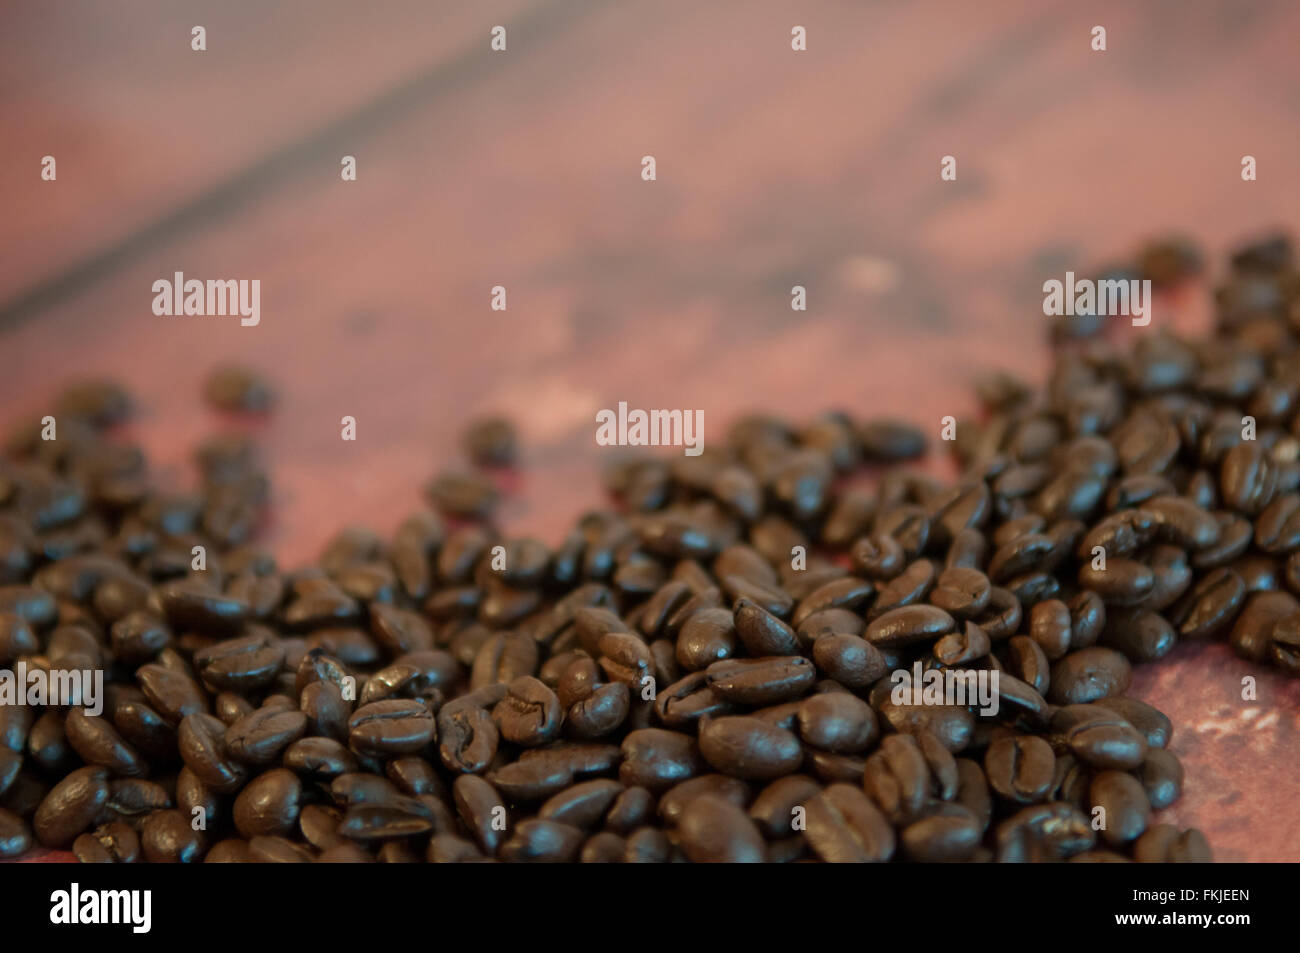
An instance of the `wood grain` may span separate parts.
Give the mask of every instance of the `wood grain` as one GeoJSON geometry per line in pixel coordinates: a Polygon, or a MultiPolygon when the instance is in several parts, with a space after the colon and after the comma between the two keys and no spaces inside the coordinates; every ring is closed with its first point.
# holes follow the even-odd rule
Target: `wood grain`
{"type": "MultiPolygon", "coordinates": [[[[271,542],[288,565],[310,558],[341,524],[360,521],[387,531],[420,502],[420,483],[456,455],[460,423],[468,413],[500,409],[518,418],[527,447],[500,521],[507,530],[553,539],[597,496],[606,455],[591,439],[595,410],[617,405],[702,408],[708,441],[741,411],[760,407],[800,419],[829,407],[906,417],[936,432],[940,416],[971,412],[974,370],[1000,366],[1039,381],[1046,372],[1041,281],[1123,255],[1149,234],[1183,230],[1216,254],[1243,236],[1300,221],[1295,37],[1300,9],[1287,3],[811,3],[789,3],[425,4],[290,3],[268,21],[259,6],[132,2],[109,6],[53,3],[7,11],[0,35],[0,126],[0,313],[0,426],[45,412],[62,378],[105,374],[128,379],[145,409],[134,431],[173,481],[187,480],[187,448],[221,426],[199,403],[201,377],[218,361],[246,361],[275,375],[284,396],[275,417],[258,427],[278,489],[271,542]],[[179,269],[193,276],[261,279],[263,324],[247,329],[228,319],[154,317],[150,283],[179,269]],[[208,54],[189,53],[188,23],[210,19],[208,54]],[[510,29],[508,53],[490,53],[486,31],[498,21],[510,29]],[[39,181],[39,155],[59,154],[58,183],[39,181]],[[358,156],[359,181],[339,181],[339,156],[358,156]],[[808,287],[809,311],[789,311],[791,285],[808,287]],[[790,26],[808,27],[809,51],[790,52],[790,26]],[[1258,157],[1260,181],[1240,181],[1241,155],[1258,157]],[[358,417],[358,442],[339,441],[341,415],[358,417]],[[1107,25],[1110,50],[1089,50],[1092,24],[1107,25]],[[939,159],[957,156],[958,182],[939,182],[939,159]],[[508,311],[489,310],[489,288],[508,287],[508,311]],[[642,155],[657,156],[658,181],[640,181],[642,155]],[[31,305],[31,288],[55,288],[31,305]]],[[[1174,749],[1187,765],[1187,792],[1169,817],[1206,830],[1221,859],[1300,860],[1300,764],[1294,759],[1300,686],[1265,672],[1256,704],[1239,700],[1244,666],[1220,646],[1189,646],[1137,676],[1136,692],[1175,718],[1174,749]]],[[[1205,285],[1160,302],[1156,324],[1194,327],[1206,321],[1205,285]]]]}

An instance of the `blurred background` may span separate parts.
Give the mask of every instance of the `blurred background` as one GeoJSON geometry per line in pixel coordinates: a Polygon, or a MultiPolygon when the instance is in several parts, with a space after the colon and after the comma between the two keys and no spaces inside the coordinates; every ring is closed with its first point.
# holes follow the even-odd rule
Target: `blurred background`
{"type": "MultiPolygon", "coordinates": [[[[552,540],[601,495],[594,412],[618,405],[703,409],[706,442],[743,410],[767,409],[799,420],[829,408],[905,418],[934,432],[941,417],[974,411],[973,379],[997,367],[1039,382],[1048,370],[1042,281],[1123,259],[1145,239],[1174,231],[1199,241],[1211,262],[1237,241],[1300,222],[1299,5],[1283,0],[828,2],[623,0],[187,2],[183,0],[13,2],[0,5],[0,429],[47,412],[61,382],[90,375],[124,379],[142,406],[132,431],[170,478],[184,483],[193,444],[230,424],[203,407],[201,384],[214,365],[235,361],[264,370],[280,391],[276,413],[255,426],[269,460],[277,503],[268,541],[287,565],[306,561],[345,522],[388,531],[420,504],[426,478],[459,458],[458,435],[466,416],[499,410],[519,423],[523,464],[499,516],[503,528],[552,540]],[[178,270],[190,277],[260,279],[261,326],[242,328],[237,318],[154,316],[152,283],[178,270]],[[356,443],[338,439],[343,414],[358,419],[356,443]],[[790,287],[807,287],[807,312],[790,311],[790,287]],[[1259,181],[1241,181],[1241,157],[1257,157],[1259,181]],[[941,156],[957,157],[957,181],[940,181],[941,156]],[[508,288],[508,311],[490,310],[492,286],[508,288]],[[507,51],[489,50],[492,26],[507,27],[507,51]],[[641,157],[656,156],[658,181],[641,181],[641,157]],[[807,52],[791,51],[792,26],[807,28],[807,52]],[[357,181],[341,181],[342,156],[357,157],[357,181]],[[1107,52],[1090,49],[1092,26],[1107,28],[1107,52]],[[57,181],[41,181],[42,156],[57,158],[57,181]],[[205,27],[207,51],[191,51],[192,26],[205,27]]],[[[1299,689],[1262,672],[1259,709],[1242,710],[1238,685],[1249,669],[1218,646],[1181,647],[1171,665],[1138,673],[1138,694],[1172,714],[1189,784],[1171,819],[1205,828],[1221,859],[1300,859],[1299,689]],[[1268,816],[1287,822],[1265,837],[1268,816]]],[[[1208,281],[1157,303],[1156,324],[1204,325],[1208,281]]]]}

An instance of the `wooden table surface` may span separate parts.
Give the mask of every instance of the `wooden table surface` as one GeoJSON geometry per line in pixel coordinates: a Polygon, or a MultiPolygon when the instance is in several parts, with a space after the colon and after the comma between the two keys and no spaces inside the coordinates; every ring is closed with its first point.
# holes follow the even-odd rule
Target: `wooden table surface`
{"type": "MultiPolygon", "coordinates": [[[[1286,2],[876,2],[480,0],[464,3],[291,0],[283,3],[47,0],[6,4],[0,12],[0,428],[45,412],[61,380],[88,375],[127,379],[144,408],[133,430],[171,480],[188,480],[188,448],[224,425],[202,407],[199,385],[212,365],[234,360],[267,370],[282,390],[277,414],[259,426],[277,490],[271,544],[288,565],[310,558],[340,525],[356,521],[387,531],[416,506],[426,476],[457,457],[460,422],[471,412],[506,411],[521,424],[524,466],[501,516],[504,528],[554,539],[597,496],[605,452],[592,441],[595,410],[613,406],[702,408],[708,441],[742,410],[762,407],[797,419],[831,407],[905,417],[937,432],[939,417],[971,412],[974,368],[1002,367],[1040,381],[1046,372],[1041,281],[1126,255],[1141,239],[1175,229],[1201,241],[1213,258],[1244,236],[1300,222],[1298,5],[1286,2]],[[190,277],[260,279],[262,324],[244,329],[235,318],[153,316],[151,283],[180,269],[190,277]],[[1242,155],[1257,156],[1259,181],[1240,181],[1242,155]],[[489,29],[507,26],[507,52],[489,51],[489,29]],[[941,156],[957,157],[958,181],[940,182],[941,156]],[[793,284],[808,287],[808,311],[788,307],[793,284]],[[338,439],[343,414],[358,419],[356,443],[338,439]],[[357,156],[358,181],[340,180],[341,156],[357,156]],[[792,25],[807,27],[808,51],[790,50],[792,25]],[[641,181],[641,156],[656,156],[658,181],[641,181]],[[1089,49],[1094,24],[1107,27],[1108,51],[1089,49]],[[192,25],[207,27],[207,51],[190,50],[192,25]],[[492,286],[507,287],[508,310],[489,309],[492,286]],[[56,156],[57,181],[40,180],[43,155],[56,156]]],[[[1167,818],[1206,830],[1219,859],[1300,860],[1300,684],[1260,671],[1258,701],[1240,701],[1240,677],[1253,671],[1220,646],[1182,646],[1167,663],[1137,673],[1135,692],[1175,718],[1173,749],[1187,765],[1186,793],[1167,818]]],[[[1157,325],[1204,326],[1204,285],[1159,303],[1157,325]]]]}

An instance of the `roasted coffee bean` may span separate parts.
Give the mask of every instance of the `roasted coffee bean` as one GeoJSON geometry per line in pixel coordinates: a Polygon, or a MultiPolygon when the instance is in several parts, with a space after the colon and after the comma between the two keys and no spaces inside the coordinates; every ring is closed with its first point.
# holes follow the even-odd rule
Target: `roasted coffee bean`
{"type": "Polygon", "coordinates": [[[1048,700],[1060,706],[1082,704],[1121,694],[1128,688],[1131,676],[1131,666],[1124,656],[1110,648],[1094,647],[1071,652],[1052,667],[1048,700]]]}
{"type": "Polygon", "coordinates": [[[889,665],[880,648],[865,639],[850,634],[831,634],[822,636],[813,644],[813,657],[818,670],[849,688],[863,688],[873,683],[888,671],[889,665]]]}
{"type": "Polygon", "coordinates": [[[1121,771],[1103,770],[1094,777],[1089,791],[1092,807],[1104,810],[1101,832],[1102,839],[1112,846],[1119,846],[1135,839],[1144,832],[1149,822],[1151,806],[1141,783],[1130,774],[1121,771]]]}
{"type": "Polygon", "coordinates": [[[188,817],[175,810],[164,810],[152,813],[144,820],[140,833],[140,839],[145,858],[152,863],[195,863],[200,861],[206,846],[203,833],[193,828],[188,817]]]}
{"type": "Polygon", "coordinates": [[[966,622],[962,630],[942,637],[935,645],[933,650],[935,658],[942,665],[951,667],[971,663],[989,654],[991,643],[985,631],[973,622],[966,622]]]}
{"type": "Polygon", "coordinates": [[[87,715],[83,708],[74,708],[69,710],[64,721],[64,729],[69,743],[86,764],[103,766],[118,776],[133,777],[145,774],[147,767],[137,751],[124,740],[109,721],[101,717],[87,715]]]}
{"type": "Polygon", "coordinates": [[[1050,680],[1050,669],[1048,659],[1038,641],[1028,636],[1015,636],[1006,642],[1006,663],[1009,669],[1015,676],[1029,685],[1041,695],[1047,691],[1050,680]]]}
{"type": "Polygon", "coordinates": [[[902,545],[893,537],[884,533],[876,532],[856,540],[851,553],[854,565],[858,572],[868,579],[886,580],[894,578],[906,565],[906,556],[902,545]]]}
{"type": "Polygon", "coordinates": [[[977,616],[987,608],[991,594],[991,586],[988,579],[982,572],[972,568],[948,568],[939,574],[935,588],[929,595],[930,603],[957,618],[971,618],[977,616]]]}
{"type": "Polygon", "coordinates": [[[695,863],[761,863],[767,859],[763,837],[742,807],[729,800],[710,794],[703,794],[689,800],[684,806],[677,826],[682,848],[688,858],[695,863]]]}
{"type": "Polygon", "coordinates": [[[233,817],[236,827],[242,835],[249,838],[260,835],[288,835],[297,823],[302,793],[301,782],[293,772],[282,768],[276,768],[255,777],[243,788],[234,802],[233,817]]]}
{"type": "MultiPolygon", "coordinates": [[[[812,614],[802,621],[796,633],[799,644],[806,647],[814,644],[819,639],[827,634],[861,636],[865,631],[866,623],[859,615],[843,609],[829,609],[812,614]]],[[[795,654],[800,650],[796,648],[784,654],[795,654]]]]}
{"type": "Polygon", "coordinates": [[[655,711],[658,718],[666,727],[677,729],[687,728],[705,716],[715,716],[730,713],[735,707],[713,689],[707,671],[692,673],[658,692],[655,701],[655,711]]]}
{"type": "Polygon", "coordinates": [[[1014,803],[1027,804],[1042,800],[1051,785],[1055,769],[1055,760],[1050,744],[1035,735],[1003,735],[991,743],[985,755],[984,764],[990,786],[1002,797],[1014,803]]]}
{"type": "Polygon", "coordinates": [[[954,753],[964,750],[971,742],[974,730],[975,719],[970,710],[964,706],[948,705],[896,705],[887,698],[881,703],[872,705],[897,733],[912,734],[926,730],[938,738],[947,750],[954,753]]]}
{"type": "Polygon", "coordinates": [[[1185,601],[1187,607],[1185,612],[1179,612],[1178,632],[1182,637],[1196,639],[1212,637],[1225,630],[1243,606],[1247,595],[1246,585],[1239,574],[1231,568],[1225,567],[1211,571],[1191,590],[1185,601]]]}
{"type": "Polygon", "coordinates": [[[272,763],[278,759],[283,750],[303,735],[308,725],[307,715],[298,710],[280,710],[263,707],[243,717],[228,728],[225,733],[225,749],[229,755],[246,764],[263,765],[272,763]]]}
{"type": "Polygon", "coordinates": [[[597,779],[573,785],[551,796],[539,809],[539,817],[556,821],[585,830],[595,827],[607,813],[616,800],[624,791],[624,787],[616,781],[605,779],[597,779]]]}
{"type": "Polygon", "coordinates": [[[688,671],[704,669],[717,661],[729,658],[734,654],[737,642],[732,611],[720,608],[708,608],[694,613],[682,626],[677,640],[676,651],[677,662],[688,671]]]}
{"type": "Polygon", "coordinates": [[[1300,603],[1286,591],[1266,591],[1250,595],[1238,615],[1230,633],[1230,644],[1237,655],[1251,661],[1259,662],[1267,658],[1272,642],[1272,633],[1278,621],[1300,608],[1300,603]]]}
{"type": "Polygon", "coordinates": [[[434,740],[436,729],[434,717],[423,703],[413,700],[390,699],[371,703],[358,709],[349,720],[349,745],[357,754],[381,757],[416,753],[434,740]]]}
{"type": "Polygon", "coordinates": [[[977,818],[961,805],[945,803],[937,806],[933,813],[908,825],[900,832],[899,841],[903,853],[911,860],[921,862],[942,862],[964,860],[971,857],[978,846],[983,830],[977,818]]]}
{"type": "Polygon", "coordinates": [[[491,480],[479,474],[460,471],[447,471],[436,477],[426,488],[426,493],[431,503],[445,515],[470,519],[480,519],[486,517],[496,505],[499,494],[491,480]]]}
{"type": "Polygon", "coordinates": [[[1026,807],[998,825],[995,831],[996,859],[1001,862],[1060,861],[1088,850],[1094,845],[1096,837],[1085,815],[1070,804],[1054,802],[1026,807]]]}
{"type": "Polygon", "coordinates": [[[22,817],[5,808],[0,808],[0,859],[11,859],[21,856],[31,848],[33,842],[31,833],[22,817]]]}
{"type": "Polygon", "coordinates": [[[807,826],[804,835],[815,853],[824,861],[838,863],[884,862],[892,857],[896,844],[896,836],[890,824],[860,788],[847,784],[834,784],[805,801],[807,826]]]}
{"type": "Polygon", "coordinates": [[[891,610],[870,623],[866,631],[866,639],[877,648],[896,648],[923,641],[930,641],[954,631],[956,623],[952,616],[937,607],[925,605],[913,605],[891,610]]]}
{"type": "Polygon", "coordinates": [[[868,622],[878,618],[891,610],[920,602],[931,590],[935,583],[935,566],[927,559],[918,559],[907,566],[903,571],[881,587],[878,594],[867,615],[868,622]]]}
{"type": "Polygon", "coordinates": [[[531,747],[547,743],[557,736],[561,727],[562,711],[557,697],[543,682],[531,676],[522,676],[511,681],[506,695],[493,710],[493,718],[503,738],[510,742],[531,747]]]}
{"type": "Polygon", "coordinates": [[[136,676],[145,695],[151,705],[169,724],[176,725],[188,714],[206,712],[208,704],[200,688],[186,673],[173,670],[158,664],[147,664],[137,670],[136,676]]]}
{"type": "Polygon", "coordinates": [[[733,804],[742,809],[747,808],[751,795],[750,789],[746,782],[720,774],[706,774],[681,782],[663,794],[658,803],[658,814],[669,825],[678,826],[686,807],[694,799],[703,796],[713,796],[733,804]]]}
{"type": "Polygon", "coordinates": [[[795,654],[799,647],[793,631],[788,625],[750,599],[742,597],[736,600],[733,622],[736,634],[748,653],[754,656],[795,654]]]}
{"type": "Polygon", "coordinates": [[[479,847],[490,855],[495,853],[505,838],[508,817],[505,806],[493,786],[478,776],[466,774],[457,778],[453,785],[453,795],[458,814],[462,822],[477,842],[479,847]]]}
{"type": "Polygon", "coordinates": [[[1142,735],[1120,715],[1100,705],[1068,705],[1059,709],[1052,715],[1051,728],[1079,759],[1094,767],[1104,769],[1132,769],[1141,764],[1147,752],[1147,743],[1142,735]]]}
{"type": "Polygon", "coordinates": [[[797,770],[802,760],[802,751],[797,737],[790,732],[750,716],[725,716],[706,720],[699,727],[699,752],[715,769],[731,776],[749,780],[771,779],[797,770]]]}
{"type": "Polygon", "coordinates": [[[1162,616],[1151,610],[1143,608],[1132,609],[1116,608],[1110,614],[1102,640],[1106,646],[1119,650],[1130,660],[1136,662],[1154,661],[1168,654],[1176,643],[1177,635],[1172,625],[1162,616]]]}
{"type": "Polygon", "coordinates": [[[210,405],[219,410],[242,413],[263,413],[271,409],[274,402],[274,393],[269,383],[256,371],[246,367],[234,366],[224,366],[216,369],[206,379],[203,386],[203,395],[210,405]]]}
{"type": "Polygon", "coordinates": [[[1095,704],[1118,714],[1144,737],[1148,746],[1155,748],[1163,748],[1167,746],[1172,734],[1172,726],[1168,717],[1153,707],[1135,698],[1122,696],[1099,699],[1095,704]]]}
{"type": "Polygon", "coordinates": [[[551,820],[541,819],[530,819],[520,823],[511,836],[500,848],[501,859],[511,862],[522,862],[565,863],[575,861],[583,843],[583,832],[574,827],[551,820]]]}
{"type": "Polygon", "coordinates": [[[1070,649],[1084,648],[1095,645],[1104,629],[1106,618],[1105,604],[1097,593],[1083,590],[1068,603],[1070,611],[1070,649]]]}
{"type": "Polygon", "coordinates": [[[675,784],[701,773],[706,765],[695,738],[687,734],[662,729],[648,728],[630,732],[624,739],[622,745],[622,760],[619,766],[619,780],[626,785],[646,788],[653,793],[660,793],[675,784]]]}
{"type": "Polygon", "coordinates": [[[799,697],[811,687],[816,677],[816,671],[811,661],[799,656],[770,656],[757,659],[734,659],[715,662],[706,670],[709,685],[715,694],[727,701],[750,706],[773,704],[799,697]]]}
{"type": "Polygon", "coordinates": [[[1213,861],[1212,852],[1203,834],[1195,829],[1180,832],[1174,825],[1160,824],[1149,827],[1133,844],[1133,856],[1135,861],[1153,863],[1208,863],[1213,861]]]}
{"type": "Polygon", "coordinates": [[[509,466],[514,463],[517,451],[517,437],[513,423],[508,418],[497,416],[485,416],[472,421],[465,427],[462,440],[466,453],[475,464],[481,466],[509,466]]]}
{"type": "Polygon", "coordinates": [[[857,697],[846,692],[827,692],[811,696],[799,703],[797,718],[799,734],[805,743],[815,748],[834,753],[859,753],[867,750],[879,735],[877,718],[871,707],[857,697]]]}
{"type": "Polygon", "coordinates": [[[773,838],[781,838],[801,830],[802,810],[808,801],[822,791],[821,786],[807,775],[797,774],[776,779],[763,788],[749,808],[749,815],[766,835],[773,838]]]}
{"type": "Polygon", "coordinates": [[[226,727],[217,719],[207,714],[195,713],[185,717],[178,728],[177,737],[180,753],[186,765],[202,783],[218,793],[230,793],[239,788],[249,775],[243,763],[232,755],[226,745],[226,727]]]}
{"type": "Polygon", "coordinates": [[[168,789],[157,783],[140,779],[111,780],[109,797],[107,805],[110,810],[121,816],[131,816],[142,815],[152,811],[172,807],[171,798],[168,789]]]}
{"type": "Polygon", "coordinates": [[[110,792],[106,769],[99,767],[84,767],[72,771],[50,790],[35,812],[33,827],[36,837],[42,845],[52,848],[67,848],[77,836],[90,827],[107,803],[110,792]]]}
{"type": "Polygon", "coordinates": [[[1153,810],[1161,810],[1171,805],[1181,795],[1183,783],[1183,770],[1181,764],[1176,757],[1165,749],[1156,747],[1149,749],[1145,758],[1137,773],[1139,779],[1146,793],[1153,810]]]}
{"type": "Polygon", "coordinates": [[[1050,599],[1036,604],[1030,612],[1030,638],[1038,645],[1049,660],[1056,661],[1064,656],[1072,645],[1071,614],[1065,603],[1055,599],[1050,599]]]}
{"type": "Polygon", "coordinates": [[[247,604],[208,588],[203,583],[190,580],[180,580],[165,585],[158,590],[158,600],[166,620],[173,630],[196,630],[212,636],[236,632],[248,620],[249,610],[247,604]]]}
{"type": "MultiPolygon", "coordinates": [[[[72,851],[81,863],[134,863],[139,859],[141,851],[140,840],[135,830],[122,821],[114,821],[100,826],[90,833],[80,835],[74,842],[72,851]]],[[[0,856],[6,856],[3,851],[3,838],[0,836],[0,856]]]]}

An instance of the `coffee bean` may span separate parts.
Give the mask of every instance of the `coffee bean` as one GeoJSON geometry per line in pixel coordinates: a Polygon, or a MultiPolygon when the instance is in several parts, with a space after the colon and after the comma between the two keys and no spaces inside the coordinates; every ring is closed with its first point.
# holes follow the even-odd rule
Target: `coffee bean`
{"type": "Polygon", "coordinates": [[[944,570],[938,577],[936,586],[929,596],[930,603],[957,618],[971,618],[980,614],[987,608],[991,594],[991,586],[988,579],[982,572],[972,568],[950,568],[944,570]]]}
{"type": "Polygon", "coordinates": [[[261,765],[272,763],[278,759],[282,751],[304,734],[308,723],[307,715],[300,711],[286,711],[263,707],[243,717],[228,728],[225,734],[225,749],[230,756],[246,764],[261,765]]]}
{"type": "Polygon", "coordinates": [[[18,857],[25,853],[31,848],[33,841],[31,833],[22,817],[4,808],[0,808],[0,859],[10,859],[18,857]]]}
{"type": "Polygon", "coordinates": [[[358,709],[349,721],[349,745],[357,754],[375,756],[388,756],[418,752],[434,739],[436,732],[434,717],[420,701],[391,699],[371,703],[358,709]]]}
{"type": "Polygon", "coordinates": [[[706,671],[709,686],[715,694],[727,701],[745,705],[766,705],[796,698],[805,693],[815,680],[816,671],[810,660],[797,656],[770,656],[751,660],[732,659],[713,663],[706,671]]]}
{"type": "Polygon", "coordinates": [[[246,780],[248,773],[242,762],[231,755],[225,741],[226,727],[211,715],[196,713],[187,716],[182,720],[177,733],[180,754],[197,779],[217,793],[230,793],[238,789],[246,780]]]}
{"type": "Polygon", "coordinates": [[[1150,747],[1159,748],[1167,747],[1172,734],[1172,726],[1168,717],[1153,707],[1137,699],[1129,697],[1110,697],[1098,700],[1095,704],[1118,714],[1143,736],[1150,747]]]}
{"type": "Polygon", "coordinates": [[[464,430],[462,439],[466,453],[476,465],[489,467],[496,466],[509,466],[514,463],[517,452],[517,437],[514,426],[508,418],[497,416],[487,416],[471,421],[464,430]]]}
{"type": "Polygon", "coordinates": [[[110,793],[106,769],[99,767],[85,767],[72,771],[50,790],[36,811],[33,821],[33,829],[38,840],[42,845],[52,848],[67,848],[74,839],[91,825],[107,803],[110,793]]]}
{"type": "Polygon", "coordinates": [[[890,535],[877,532],[861,538],[855,542],[851,553],[855,568],[867,579],[888,580],[894,578],[905,566],[906,558],[902,545],[890,535]]]}
{"type": "Polygon", "coordinates": [[[1180,832],[1174,825],[1160,824],[1149,827],[1133,844],[1134,859],[1140,862],[1161,863],[1208,863],[1213,861],[1212,852],[1203,834],[1195,829],[1180,832]]]}
{"type": "Polygon", "coordinates": [[[901,831],[899,840],[903,853],[911,860],[921,862],[948,862],[968,859],[974,854],[983,832],[978,820],[967,809],[955,804],[942,804],[929,816],[913,822],[901,831]]]}
{"type": "Polygon", "coordinates": [[[813,645],[813,658],[819,670],[849,688],[862,688],[873,683],[888,671],[888,663],[880,649],[865,639],[852,635],[822,635],[813,645]]]}
{"type": "Polygon", "coordinates": [[[1136,768],[1147,754],[1147,744],[1143,736],[1121,716],[1100,705],[1066,705],[1052,714],[1051,727],[1079,759],[1097,768],[1127,769],[1136,768]]]}
{"type": "Polygon", "coordinates": [[[682,849],[690,860],[697,863],[761,863],[767,858],[762,835],[741,807],[730,801],[712,794],[703,794],[689,800],[682,811],[678,826],[682,849]]]}
{"type": "Polygon", "coordinates": [[[1234,652],[1240,657],[1257,662],[1263,661],[1267,656],[1271,645],[1273,629],[1282,618],[1300,609],[1300,603],[1288,593],[1281,591],[1268,591],[1253,594],[1247,598],[1231,630],[1230,643],[1234,652]]]}
{"type": "Polygon", "coordinates": [[[1131,775],[1121,771],[1103,770],[1094,777],[1090,790],[1092,806],[1104,809],[1104,825],[1101,829],[1101,838],[1113,846],[1118,846],[1134,840],[1144,832],[1149,822],[1151,806],[1141,783],[1131,775]]]}
{"type": "Polygon", "coordinates": [[[240,413],[263,413],[271,409],[274,403],[275,395],[269,383],[256,371],[246,367],[224,366],[214,370],[203,384],[203,395],[210,405],[219,410],[240,413]]]}
{"type": "Polygon", "coordinates": [[[1178,634],[1185,638],[1199,639],[1211,637],[1225,630],[1241,609],[1247,594],[1246,585],[1238,573],[1230,568],[1224,567],[1213,571],[1204,577],[1191,591],[1185,600],[1187,607],[1185,612],[1179,612],[1178,634]]]}
{"type": "Polygon", "coordinates": [[[871,707],[855,696],[844,692],[828,692],[811,696],[798,704],[798,732],[805,743],[815,748],[834,753],[857,753],[866,751],[879,735],[877,719],[871,707]]]}
{"type": "MultiPolygon", "coordinates": [[[[122,821],[114,821],[97,827],[93,832],[80,835],[74,842],[72,851],[81,863],[134,863],[139,859],[141,851],[140,840],[135,830],[122,821]]],[[[5,856],[2,845],[0,847],[0,856],[5,856]]],[[[0,838],[0,846],[4,840],[0,838]]]]}
{"type": "Polygon", "coordinates": [[[489,854],[494,854],[505,839],[505,834],[508,829],[508,817],[505,806],[491,784],[476,775],[466,774],[457,778],[453,785],[453,794],[459,818],[476,840],[480,848],[489,854]]]}
{"type": "Polygon", "coordinates": [[[1055,704],[1064,705],[1082,704],[1123,693],[1128,687],[1132,670],[1125,657],[1111,649],[1094,647],[1069,653],[1052,667],[1048,698],[1055,704]]]}
{"type": "Polygon", "coordinates": [[[736,646],[736,636],[732,612],[721,608],[708,608],[694,613],[682,626],[677,642],[676,659],[683,668],[692,671],[703,669],[717,661],[733,656],[736,646]]]}
{"type": "Polygon", "coordinates": [[[847,784],[833,784],[806,802],[806,824],[805,837],[814,851],[822,860],[833,863],[885,862],[892,857],[896,843],[895,833],[885,818],[860,789],[847,784]]]}
{"type": "Polygon", "coordinates": [[[158,664],[147,664],[137,670],[136,675],[145,696],[157,712],[170,724],[175,725],[189,714],[206,712],[208,704],[198,685],[185,673],[170,669],[158,664]]]}
{"type": "Polygon", "coordinates": [[[1028,804],[1042,799],[1051,785],[1055,768],[1055,761],[1051,747],[1042,739],[1032,735],[1004,735],[993,742],[986,751],[984,765],[990,786],[1002,797],[1015,803],[1028,804]]]}
{"type": "Polygon", "coordinates": [[[959,666],[974,662],[989,654],[991,643],[986,632],[973,622],[966,622],[963,630],[943,636],[935,645],[933,651],[936,660],[948,667],[959,666]]]}
{"type": "Polygon", "coordinates": [[[245,837],[264,835],[287,835],[297,822],[302,790],[301,783],[296,775],[286,769],[276,768],[254,777],[243,789],[235,800],[232,817],[238,830],[245,837]]]}
{"type": "Polygon", "coordinates": [[[145,819],[140,832],[140,839],[145,858],[152,863],[195,863],[200,861],[206,845],[203,833],[192,828],[190,820],[174,809],[153,812],[145,819]]]}
{"type": "Polygon", "coordinates": [[[1183,783],[1183,772],[1182,765],[1174,755],[1162,748],[1149,748],[1145,758],[1137,773],[1153,810],[1160,810],[1171,805],[1181,795],[1183,783]]]}
{"type": "Polygon", "coordinates": [[[731,776],[749,780],[769,779],[793,772],[801,764],[802,752],[798,738],[789,732],[751,716],[725,716],[709,719],[701,724],[699,736],[699,751],[715,769],[731,776]]]}
{"type": "Polygon", "coordinates": [[[995,833],[997,849],[996,858],[999,862],[1050,862],[1063,860],[1088,850],[1094,845],[1096,839],[1087,817],[1072,805],[1057,802],[1027,806],[997,826],[995,833]]]}
{"type": "Polygon", "coordinates": [[[630,732],[622,742],[622,761],[619,767],[619,779],[624,785],[642,787],[656,793],[660,793],[675,784],[702,772],[705,762],[694,738],[680,732],[649,728],[630,732]]]}
{"type": "Polygon", "coordinates": [[[531,676],[522,676],[511,681],[506,695],[493,710],[493,718],[503,738],[510,742],[532,747],[544,744],[557,736],[561,725],[562,711],[557,697],[543,682],[531,676]]]}

